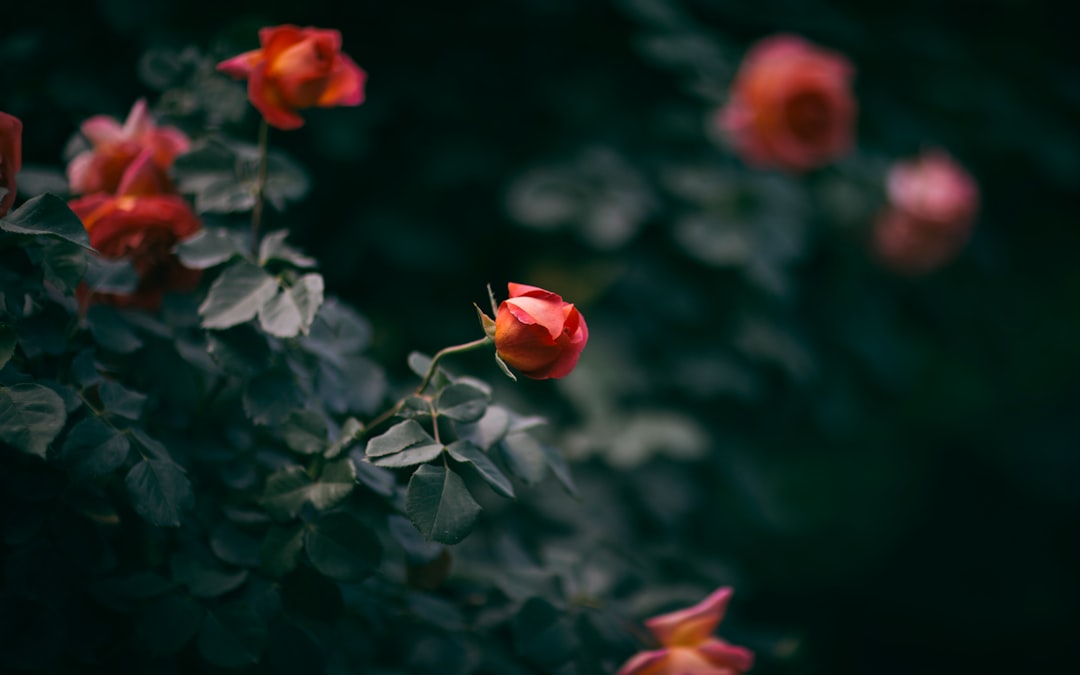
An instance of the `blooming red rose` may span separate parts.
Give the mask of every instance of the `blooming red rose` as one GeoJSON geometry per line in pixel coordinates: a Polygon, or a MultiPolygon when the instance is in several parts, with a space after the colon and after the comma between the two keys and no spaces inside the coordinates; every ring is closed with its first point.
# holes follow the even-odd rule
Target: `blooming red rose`
{"type": "MultiPolygon", "coordinates": [[[[148,158],[154,171],[143,176],[144,188],[151,193],[166,193],[174,190],[168,173],[176,157],[190,149],[190,141],[183,132],[172,126],[157,126],[149,115],[146,101],[141,99],[136,102],[122,126],[115,118],[101,115],[88,118],[80,127],[81,132],[90,142],[92,147],[73,158],[66,169],[71,189],[76,194],[87,194],[97,192],[118,193],[125,181],[136,168],[136,160],[148,158]]],[[[145,166],[137,169],[145,173],[145,166]]]]}
{"type": "Polygon", "coordinates": [[[559,378],[568,375],[576,365],[588,339],[588,331],[585,321],[574,305],[566,302],[557,294],[536,287],[520,284],[508,283],[509,297],[499,305],[494,324],[494,341],[497,354],[506,363],[533,379],[559,378]]]}
{"type": "Polygon", "coordinates": [[[18,118],[0,111],[0,186],[7,191],[0,199],[0,217],[6,215],[15,200],[17,187],[16,176],[21,167],[22,127],[22,122],[18,118]]]}
{"type": "Polygon", "coordinates": [[[105,259],[129,259],[139,279],[136,292],[130,295],[96,294],[94,299],[120,306],[128,306],[157,310],[166,291],[190,290],[198,283],[201,272],[183,267],[172,251],[175,245],[201,229],[201,223],[183,198],[169,194],[147,194],[139,188],[151,180],[154,168],[149,157],[144,157],[135,165],[137,170],[125,179],[125,186],[131,190],[118,195],[97,193],[72,200],[68,205],[82,221],[89,235],[90,243],[105,259]]]}
{"type": "Polygon", "coordinates": [[[341,52],[341,36],[339,31],[283,25],[260,29],[259,34],[261,48],[237,56],[219,63],[216,69],[238,79],[247,79],[249,98],[270,125],[285,130],[300,128],[304,122],[296,110],[312,107],[356,106],[363,102],[366,73],[356,65],[350,57],[341,52]]]}
{"type": "Polygon", "coordinates": [[[820,166],[846,153],[852,145],[857,106],[851,90],[853,68],[847,58],[811,44],[799,37],[791,35],[778,35],[759,41],[746,55],[735,78],[728,103],[719,113],[719,122],[744,160],[753,165],[802,171],[820,166]]]}
{"type": "Polygon", "coordinates": [[[745,648],[732,645],[711,635],[721,621],[733,591],[730,587],[723,587],[713,593],[700,603],[689,608],[651,618],[644,623],[661,645],[660,649],[641,652],[632,657],[617,671],[616,675],[741,675],[753,666],[753,653],[745,648]]]}
{"type": "Polygon", "coordinates": [[[942,150],[929,150],[914,160],[898,163],[891,168],[887,177],[888,205],[875,222],[872,245],[879,259],[887,266],[896,271],[909,274],[922,274],[942,266],[954,257],[969,239],[979,202],[978,187],[970,174],[942,150]]]}

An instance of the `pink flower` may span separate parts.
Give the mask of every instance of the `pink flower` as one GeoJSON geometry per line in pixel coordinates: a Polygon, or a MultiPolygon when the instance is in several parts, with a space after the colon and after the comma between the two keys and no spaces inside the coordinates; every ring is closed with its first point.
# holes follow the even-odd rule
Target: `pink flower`
{"type": "Polygon", "coordinates": [[[8,213],[15,200],[17,187],[16,176],[21,167],[22,127],[22,122],[18,118],[0,111],[0,186],[7,191],[0,200],[0,218],[8,213]]]}
{"type": "Polygon", "coordinates": [[[745,56],[733,83],[729,103],[719,112],[718,123],[729,136],[740,156],[751,165],[802,171],[820,166],[848,152],[853,143],[854,125],[857,107],[851,89],[853,68],[848,60],[840,55],[813,45],[797,36],[783,34],[760,40],[745,56]]]}
{"type": "Polygon", "coordinates": [[[696,606],[647,619],[645,625],[661,644],[661,649],[641,652],[632,657],[617,671],[616,675],[741,675],[753,666],[753,653],[745,648],[731,645],[711,635],[721,621],[733,592],[731,587],[721,587],[696,606]]]}
{"type": "Polygon", "coordinates": [[[173,187],[168,173],[175,158],[189,150],[190,142],[187,136],[177,128],[170,126],[158,127],[149,115],[146,100],[140,99],[133,106],[126,120],[122,125],[114,118],[102,115],[89,118],[80,127],[82,134],[90,141],[92,148],[76,156],[68,165],[67,172],[71,189],[74,194],[85,194],[97,192],[116,193],[140,158],[149,158],[154,169],[151,185],[146,186],[157,194],[172,192],[173,187]]]}
{"type": "Polygon", "coordinates": [[[588,330],[584,319],[573,304],[565,302],[559,295],[543,289],[522,284],[508,283],[509,298],[500,304],[494,321],[493,336],[497,353],[503,361],[533,379],[561,378],[569,374],[576,365],[588,339],[588,330]]]}
{"type": "Polygon", "coordinates": [[[300,128],[305,123],[296,110],[312,107],[356,106],[363,102],[366,73],[356,65],[349,56],[341,52],[341,36],[339,31],[283,25],[259,30],[261,48],[247,52],[219,63],[216,69],[237,79],[248,79],[248,97],[270,125],[283,130],[300,128]]]}
{"type": "Polygon", "coordinates": [[[979,204],[979,188],[968,172],[943,151],[933,149],[910,161],[897,163],[889,171],[886,184],[889,204],[875,222],[872,245],[875,252],[884,265],[898,272],[915,275],[929,272],[942,266],[954,257],[969,239],[979,204]]]}

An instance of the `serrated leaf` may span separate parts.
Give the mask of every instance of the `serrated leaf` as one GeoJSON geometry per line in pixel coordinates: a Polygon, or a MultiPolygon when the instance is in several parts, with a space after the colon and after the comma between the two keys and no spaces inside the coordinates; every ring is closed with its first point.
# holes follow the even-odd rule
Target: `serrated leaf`
{"type": "Polygon", "coordinates": [[[382,554],[382,548],[378,538],[371,529],[347,513],[333,513],[322,517],[305,535],[305,549],[314,567],[323,574],[336,580],[350,582],[359,581],[369,576],[379,564],[382,554]]]}
{"type": "Polygon", "coordinates": [[[458,425],[459,437],[471,442],[484,450],[488,450],[505,436],[510,426],[510,414],[503,408],[496,405],[490,405],[480,419],[474,423],[458,425]]]}
{"type": "Polygon", "coordinates": [[[89,308],[86,317],[86,322],[92,336],[99,346],[117,354],[127,354],[135,351],[142,347],[143,341],[127,320],[114,308],[103,305],[96,305],[89,308]]]}
{"type": "Polygon", "coordinates": [[[56,438],[66,421],[67,415],[63,399],[54,390],[41,385],[30,383],[21,383],[8,387],[0,386],[0,440],[8,443],[21,452],[45,458],[49,444],[56,438]]]}
{"type": "Polygon", "coordinates": [[[194,638],[201,626],[205,612],[198,602],[184,595],[173,594],[161,598],[148,606],[139,614],[135,624],[135,635],[140,647],[149,651],[151,655],[157,657],[175,654],[194,638]]]}
{"type": "Polygon", "coordinates": [[[442,544],[426,541],[409,519],[401,515],[393,514],[388,517],[387,523],[390,534],[402,547],[405,551],[410,564],[425,564],[438,558],[445,548],[442,544]]]}
{"type": "Polygon", "coordinates": [[[133,420],[137,420],[141,417],[145,403],[148,397],[144,394],[127,388],[115,381],[105,381],[100,386],[98,390],[102,405],[107,413],[133,420]]]}
{"type": "Polygon", "coordinates": [[[85,249],[91,249],[88,233],[80,220],[62,199],[50,194],[45,194],[30,199],[17,209],[0,220],[0,230],[17,234],[32,235],[45,235],[71,242],[85,249]]]}
{"type": "Polygon", "coordinates": [[[527,484],[535,484],[542,480],[548,467],[548,462],[541,444],[533,437],[527,433],[521,432],[514,432],[506,435],[499,444],[503,452],[503,456],[510,471],[527,484]]]}
{"type": "Polygon", "coordinates": [[[449,545],[458,543],[472,531],[481,509],[468,491],[464,481],[453,471],[438,465],[423,465],[414,473],[409,482],[406,494],[406,512],[409,518],[425,538],[449,545]]]}
{"type": "Polygon", "coordinates": [[[148,455],[156,459],[172,462],[172,458],[164,444],[148,435],[143,429],[133,428],[128,430],[129,438],[145,451],[144,456],[148,455]]]}
{"type": "Polygon", "coordinates": [[[375,458],[372,463],[378,466],[386,468],[399,468],[418,465],[432,461],[441,455],[444,449],[443,445],[436,443],[410,447],[400,452],[375,458]]]}
{"type": "Polygon", "coordinates": [[[284,242],[290,232],[286,230],[279,230],[266,234],[260,243],[259,252],[259,262],[263,267],[271,260],[283,261],[300,268],[312,268],[317,266],[317,261],[313,258],[305,255],[300,251],[284,242]]]}
{"type": "Polygon", "coordinates": [[[290,527],[284,527],[274,526],[269,529],[260,548],[260,556],[263,569],[272,577],[279,578],[290,572],[295,568],[304,544],[304,528],[300,524],[290,527]]]}
{"type": "Polygon", "coordinates": [[[327,449],[324,453],[324,457],[331,459],[339,455],[360,437],[361,437],[365,429],[364,425],[355,418],[349,417],[345,421],[337,438],[327,449]]]}
{"type": "Polygon", "coordinates": [[[451,457],[456,461],[472,465],[481,477],[494,491],[503,496],[511,499],[515,497],[512,485],[509,479],[486,454],[483,450],[466,440],[458,440],[447,446],[447,450],[451,457]]]}
{"type": "Polygon", "coordinates": [[[130,442],[124,433],[109,425],[95,415],[82,420],[71,428],[66,437],[61,454],[62,459],[76,476],[91,477],[107,474],[123,465],[130,453],[130,442]]]}
{"type": "Polygon", "coordinates": [[[173,462],[159,459],[141,461],[132,468],[125,480],[125,485],[135,511],[145,520],[155,526],[176,527],[180,525],[182,512],[194,505],[194,494],[190,483],[183,469],[173,462]]]}
{"type": "Polygon", "coordinates": [[[179,244],[176,248],[176,253],[183,265],[190,269],[206,269],[223,263],[236,256],[244,256],[246,249],[242,236],[224,228],[205,228],[179,244]]]}
{"type": "Polygon", "coordinates": [[[477,421],[484,415],[490,397],[489,393],[473,385],[462,382],[456,382],[441,389],[436,399],[436,409],[440,414],[456,421],[467,423],[477,421]]]}
{"type": "Polygon", "coordinates": [[[383,456],[399,452],[409,447],[420,444],[429,444],[434,443],[434,439],[427,433],[421,425],[414,420],[407,420],[394,425],[384,433],[370,439],[365,450],[366,456],[370,458],[383,456]]]}
{"type": "Polygon", "coordinates": [[[298,410],[290,413],[283,423],[281,432],[287,446],[292,450],[301,454],[316,454],[322,452],[327,445],[327,425],[323,416],[313,410],[298,410]]]}
{"type": "Polygon", "coordinates": [[[314,507],[319,510],[326,510],[336,505],[345,499],[356,486],[356,472],[352,460],[348,457],[344,457],[339,460],[328,462],[324,467],[319,479],[309,490],[309,498],[314,507]]]}
{"type": "Polygon", "coordinates": [[[228,328],[253,319],[263,305],[269,301],[278,291],[279,285],[278,281],[261,268],[245,260],[241,260],[226,268],[211,285],[206,298],[199,308],[198,313],[203,318],[202,327],[210,329],[228,328]]]}
{"type": "Polygon", "coordinates": [[[277,337],[287,338],[307,333],[318,309],[323,300],[324,281],[320,274],[308,274],[300,278],[290,287],[281,287],[277,293],[258,310],[258,317],[260,325],[266,332],[277,337]]]}
{"type": "Polygon", "coordinates": [[[267,636],[267,628],[261,616],[254,607],[243,605],[232,605],[216,608],[207,612],[198,636],[197,645],[200,654],[211,664],[223,668],[237,668],[257,663],[264,648],[267,636]]]}
{"type": "Polygon", "coordinates": [[[275,520],[286,521],[295,517],[308,499],[308,492],[312,482],[311,478],[302,467],[289,467],[272,474],[268,479],[260,503],[275,520]]]}

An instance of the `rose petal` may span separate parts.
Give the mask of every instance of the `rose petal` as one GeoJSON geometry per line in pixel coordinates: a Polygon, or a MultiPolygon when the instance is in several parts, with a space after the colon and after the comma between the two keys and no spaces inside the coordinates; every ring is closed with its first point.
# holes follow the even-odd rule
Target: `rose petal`
{"type": "Polygon", "coordinates": [[[665,675],[668,671],[666,666],[668,658],[667,650],[657,650],[653,651],[640,652],[632,657],[617,671],[615,675],[665,675]]]}
{"type": "Polygon", "coordinates": [[[664,646],[693,646],[708,639],[721,621],[733,593],[732,587],[722,587],[694,606],[654,617],[645,621],[645,625],[664,646]]]}
{"type": "Polygon", "coordinates": [[[365,98],[364,87],[367,75],[347,54],[338,54],[339,64],[332,74],[326,88],[318,100],[317,105],[321,107],[344,106],[356,106],[362,104],[365,98]]]}
{"type": "Polygon", "coordinates": [[[267,80],[265,76],[266,66],[264,62],[253,70],[248,80],[248,91],[250,100],[263,116],[267,123],[276,128],[284,130],[290,130],[299,128],[303,126],[304,120],[294,111],[284,106],[277,91],[267,80]]]}

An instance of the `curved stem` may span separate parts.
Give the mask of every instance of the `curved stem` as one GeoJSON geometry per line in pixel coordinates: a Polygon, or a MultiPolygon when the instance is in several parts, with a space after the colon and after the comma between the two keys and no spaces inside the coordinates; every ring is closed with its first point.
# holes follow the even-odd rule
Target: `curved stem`
{"type": "Polygon", "coordinates": [[[430,382],[435,373],[438,362],[444,357],[449,355],[471,351],[493,343],[492,338],[485,336],[485,337],[471,342],[444,348],[435,354],[427,372],[416,390],[414,395],[420,395],[430,382]]]}
{"type": "Polygon", "coordinates": [[[264,117],[260,124],[258,148],[259,159],[255,189],[255,201],[252,211],[252,252],[257,255],[259,243],[259,231],[264,204],[264,194],[267,180],[268,168],[268,144],[269,126],[264,117]]]}

